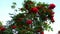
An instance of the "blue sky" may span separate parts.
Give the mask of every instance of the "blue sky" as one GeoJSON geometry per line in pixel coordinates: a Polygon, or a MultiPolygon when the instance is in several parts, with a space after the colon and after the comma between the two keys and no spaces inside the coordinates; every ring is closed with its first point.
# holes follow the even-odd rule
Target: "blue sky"
{"type": "MultiPolygon", "coordinates": [[[[6,22],[6,21],[11,19],[8,13],[14,13],[13,9],[11,9],[12,2],[16,2],[17,3],[17,7],[20,7],[18,8],[22,7],[22,4],[23,0],[0,0],[0,21],[3,21],[4,26],[6,22]]],[[[54,31],[53,32],[49,32],[45,31],[45,34],[48,34],[46,33],[51,34],[55,34],[59,31],[57,30],[60,30],[60,7],[59,3],[60,5],[60,0],[37,0],[39,1],[35,0],[36,2],[40,2],[38,1],[43,2],[50,4],[50,3],[54,3],[56,6],[54,10],[55,14],[55,23],[51,25],[53,27],[54,31]]]]}

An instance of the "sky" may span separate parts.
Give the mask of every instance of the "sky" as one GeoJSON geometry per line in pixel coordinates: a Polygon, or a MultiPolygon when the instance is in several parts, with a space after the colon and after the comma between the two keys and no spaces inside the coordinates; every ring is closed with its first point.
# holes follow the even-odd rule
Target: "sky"
{"type": "MultiPolygon", "coordinates": [[[[12,2],[16,2],[17,3],[17,7],[21,8],[22,6],[23,0],[0,0],[0,21],[2,21],[4,26],[5,24],[6,26],[6,21],[9,20],[11,20],[10,15],[7,13],[14,13],[13,9],[11,9],[12,2]]],[[[53,26],[54,31],[53,32],[51,31],[47,32],[49,31],[45,31],[45,34],[57,34],[57,33],[60,29],[60,9],[59,11],[60,7],[60,0],[35,0],[35,2],[44,2],[49,4],[54,3],[56,5],[55,9],[52,10],[55,12],[55,17],[54,15],[55,20],[54,24],[51,24],[52,28],[53,26]]]]}

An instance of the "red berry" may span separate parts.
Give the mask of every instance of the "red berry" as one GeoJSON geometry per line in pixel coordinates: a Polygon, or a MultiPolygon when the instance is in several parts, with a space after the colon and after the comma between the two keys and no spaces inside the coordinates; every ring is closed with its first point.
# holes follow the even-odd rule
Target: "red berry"
{"type": "Polygon", "coordinates": [[[44,34],[44,32],[41,32],[41,34],[44,34]]]}
{"type": "Polygon", "coordinates": [[[53,16],[54,16],[55,12],[51,12],[50,15],[53,16]]]}
{"type": "Polygon", "coordinates": [[[30,19],[25,22],[28,24],[32,24],[32,19],[31,21],[30,19]]]}
{"type": "Polygon", "coordinates": [[[54,19],[54,17],[51,17],[51,21],[54,22],[55,22],[54,19]]]}
{"type": "Polygon", "coordinates": [[[5,31],[5,28],[3,27],[0,28],[1,31],[5,31]]]}
{"type": "Polygon", "coordinates": [[[55,4],[50,4],[49,7],[49,9],[54,9],[55,8],[55,4]]]}
{"type": "Polygon", "coordinates": [[[26,9],[30,9],[28,7],[28,4],[26,4],[25,7],[26,9]]]}
{"type": "Polygon", "coordinates": [[[16,27],[17,26],[12,26],[12,29],[15,29],[16,27]]]}
{"type": "Polygon", "coordinates": [[[57,32],[60,33],[60,31],[57,32]]]}
{"type": "Polygon", "coordinates": [[[52,15],[51,20],[54,20],[54,17],[52,15]]]}
{"type": "Polygon", "coordinates": [[[55,12],[51,12],[51,14],[55,14],[55,12]]]}
{"type": "Polygon", "coordinates": [[[24,8],[20,8],[20,10],[24,10],[24,8]]]}
{"type": "Polygon", "coordinates": [[[37,31],[38,32],[40,32],[39,28],[37,31]]]}
{"type": "Polygon", "coordinates": [[[40,9],[40,7],[38,5],[36,8],[40,9]]]}
{"type": "Polygon", "coordinates": [[[31,12],[36,13],[38,12],[38,9],[36,7],[32,7],[34,8],[31,8],[31,12]]]}
{"type": "Polygon", "coordinates": [[[55,14],[55,12],[50,12],[51,15],[55,14]]]}
{"type": "Polygon", "coordinates": [[[55,22],[55,20],[50,20],[53,22],[55,22]]]}

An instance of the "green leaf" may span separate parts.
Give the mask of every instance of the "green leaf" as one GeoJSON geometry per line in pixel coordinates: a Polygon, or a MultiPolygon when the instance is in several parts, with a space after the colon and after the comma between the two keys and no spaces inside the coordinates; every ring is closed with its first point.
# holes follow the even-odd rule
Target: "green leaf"
{"type": "Polygon", "coordinates": [[[41,2],[37,3],[37,6],[40,6],[41,4],[41,2]]]}
{"type": "Polygon", "coordinates": [[[51,31],[53,31],[53,28],[51,28],[51,31]]]}
{"type": "Polygon", "coordinates": [[[17,12],[17,9],[14,10],[17,12]]]}
{"type": "Polygon", "coordinates": [[[15,15],[10,13],[9,13],[9,15],[15,15]]]}
{"type": "Polygon", "coordinates": [[[15,7],[16,6],[12,6],[10,7],[14,9],[15,7]]]}
{"type": "Polygon", "coordinates": [[[2,22],[0,22],[0,26],[2,26],[2,22]]]}
{"type": "Polygon", "coordinates": [[[11,29],[7,28],[4,32],[4,34],[6,33],[7,34],[13,34],[11,29]]]}
{"type": "Polygon", "coordinates": [[[13,2],[13,5],[16,5],[16,2],[13,2]]]}

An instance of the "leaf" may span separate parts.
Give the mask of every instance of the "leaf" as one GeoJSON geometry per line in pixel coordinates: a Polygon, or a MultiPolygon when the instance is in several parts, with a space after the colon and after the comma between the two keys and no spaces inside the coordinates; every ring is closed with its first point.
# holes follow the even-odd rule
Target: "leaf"
{"type": "Polygon", "coordinates": [[[10,13],[9,13],[9,15],[15,15],[10,13]]]}
{"type": "Polygon", "coordinates": [[[2,26],[2,22],[0,22],[0,26],[2,26]]]}
{"type": "Polygon", "coordinates": [[[13,2],[13,5],[16,5],[16,2],[13,2]]]}
{"type": "Polygon", "coordinates": [[[51,28],[51,31],[53,31],[53,28],[51,28]]]}
{"type": "Polygon", "coordinates": [[[15,7],[16,6],[12,6],[10,7],[14,9],[15,7]]]}
{"type": "Polygon", "coordinates": [[[17,9],[14,10],[17,12],[17,9]]]}

